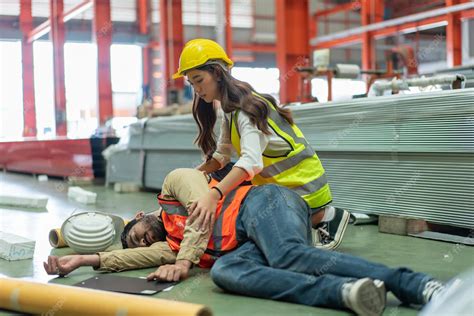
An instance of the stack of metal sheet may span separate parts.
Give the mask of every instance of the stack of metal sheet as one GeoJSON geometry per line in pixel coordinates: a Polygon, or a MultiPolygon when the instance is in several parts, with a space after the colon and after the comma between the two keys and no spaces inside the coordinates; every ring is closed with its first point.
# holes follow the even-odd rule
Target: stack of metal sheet
{"type": "MultiPolygon", "coordinates": [[[[434,222],[470,228],[474,227],[474,89],[457,90],[361,99],[339,102],[306,104],[292,107],[296,122],[320,157],[326,170],[333,194],[335,205],[356,212],[421,218],[434,222]]],[[[145,152],[142,186],[160,188],[165,175],[174,168],[196,166],[201,160],[200,153],[193,143],[197,130],[191,115],[158,118],[149,120],[144,124],[137,123],[129,144],[130,151],[145,152]]],[[[138,159],[131,158],[130,163],[138,159]]]]}
{"type": "Polygon", "coordinates": [[[474,228],[474,89],[457,90],[353,100],[345,102],[338,102],[323,104],[307,104],[299,106],[293,111],[298,124],[323,161],[333,194],[334,205],[358,212],[420,218],[435,222],[470,228],[474,228]]]}
{"type": "Polygon", "coordinates": [[[111,183],[116,182],[133,182],[145,187],[160,189],[166,175],[171,171],[177,168],[190,167],[196,166],[203,161],[199,150],[194,144],[194,139],[197,133],[197,127],[191,115],[179,115],[181,116],[161,117],[142,120],[130,126],[130,138],[127,150],[115,153],[109,158],[108,167],[107,182],[111,183]]]}

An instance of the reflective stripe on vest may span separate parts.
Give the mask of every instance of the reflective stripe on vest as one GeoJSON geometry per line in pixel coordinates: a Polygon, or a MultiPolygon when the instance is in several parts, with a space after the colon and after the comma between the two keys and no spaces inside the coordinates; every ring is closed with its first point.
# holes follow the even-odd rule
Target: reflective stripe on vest
{"type": "MultiPolygon", "coordinates": [[[[331,202],[332,198],[324,169],[318,157],[305,138],[303,134],[296,125],[290,125],[283,116],[280,115],[273,104],[258,94],[254,93],[255,96],[265,101],[268,105],[270,111],[267,119],[269,127],[280,137],[288,143],[291,148],[287,153],[279,156],[273,155],[267,148],[263,153],[262,159],[264,166],[261,172],[252,179],[252,183],[258,185],[271,183],[275,183],[292,189],[306,200],[311,208],[317,208],[325,205],[331,202]]],[[[240,134],[238,128],[237,122],[239,111],[235,111],[231,116],[230,125],[231,139],[233,146],[239,155],[241,155],[240,146],[240,134]]]]}
{"type": "Polygon", "coordinates": [[[160,204],[165,212],[171,215],[177,215],[184,216],[188,216],[188,213],[185,207],[180,204],[180,203],[173,200],[174,201],[167,201],[166,203],[160,204]]]}

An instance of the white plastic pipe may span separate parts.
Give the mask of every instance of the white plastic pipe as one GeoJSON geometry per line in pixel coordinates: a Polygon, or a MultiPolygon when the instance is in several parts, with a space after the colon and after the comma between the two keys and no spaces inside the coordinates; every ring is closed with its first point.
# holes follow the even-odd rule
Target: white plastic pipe
{"type": "Polygon", "coordinates": [[[457,80],[466,81],[465,76],[457,74],[453,75],[440,75],[432,77],[417,78],[407,79],[395,79],[391,81],[377,81],[373,84],[371,88],[375,93],[376,96],[381,96],[387,90],[407,90],[411,87],[425,87],[433,85],[444,84],[451,84],[457,80]]]}

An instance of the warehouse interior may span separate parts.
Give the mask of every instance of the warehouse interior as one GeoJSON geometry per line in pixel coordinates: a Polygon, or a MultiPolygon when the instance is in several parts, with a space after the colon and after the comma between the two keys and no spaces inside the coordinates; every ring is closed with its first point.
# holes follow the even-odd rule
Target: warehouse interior
{"type": "MultiPolygon", "coordinates": [[[[306,305],[275,299],[246,296],[224,290],[213,281],[208,269],[193,267],[187,277],[165,290],[148,295],[116,294],[115,283],[103,292],[77,292],[81,282],[105,275],[122,276],[140,280],[156,270],[157,266],[107,273],[85,265],[62,277],[45,272],[48,256],[65,256],[79,253],[60,231],[75,214],[98,212],[120,217],[126,226],[138,211],[151,212],[160,208],[157,199],[167,175],[177,168],[196,168],[207,158],[195,142],[198,130],[193,113],[193,99],[199,97],[187,77],[174,79],[185,43],[194,39],[211,39],[220,45],[234,64],[229,73],[239,80],[249,83],[256,92],[274,97],[281,108],[290,109],[295,122],[320,159],[332,193],[334,207],[352,213],[341,244],[334,252],[353,255],[392,267],[404,267],[427,274],[451,286],[452,293],[439,305],[416,306],[403,304],[392,292],[388,294],[383,315],[473,315],[474,301],[474,19],[474,1],[463,0],[131,0],[0,0],[0,256],[0,315],[32,314],[65,315],[131,314],[188,315],[350,315],[351,310],[306,305]]],[[[113,243],[91,253],[121,249],[120,231],[115,230],[113,243]]],[[[217,123],[213,134],[220,135],[222,127],[217,123]]]]}

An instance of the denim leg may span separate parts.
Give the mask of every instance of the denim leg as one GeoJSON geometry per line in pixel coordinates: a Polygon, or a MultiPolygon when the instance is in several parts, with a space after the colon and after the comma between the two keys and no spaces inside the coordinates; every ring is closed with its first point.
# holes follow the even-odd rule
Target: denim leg
{"type": "Polygon", "coordinates": [[[241,209],[236,226],[240,241],[252,240],[262,252],[270,267],[318,276],[328,274],[352,278],[362,278],[367,277],[384,281],[388,290],[392,291],[402,302],[418,304],[422,303],[422,290],[425,284],[431,277],[422,273],[415,273],[406,268],[391,269],[384,265],[371,262],[355,256],[318,249],[311,246],[309,214],[310,210],[306,203],[295,193],[288,189],[274,185],[267,185],[254,188],[250,191],[241,209]]]}
{"type": "Polygon", "coordinates": [[[231,253],[225,255],[217,260],[211,270],[211,276],[213,280],[218,286],[227,291],[243,295],[284,301],[313,306],[321,306],[333,308],[344,308],[341,295],[341,288],[343,283],[355,280],[327,274],[320,276],[308,275],[291,271],[269,267],[263,255],[256,245],[251,241],[247,241],[240,247],[231,253]]]}

